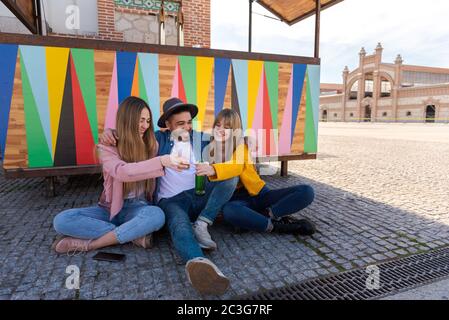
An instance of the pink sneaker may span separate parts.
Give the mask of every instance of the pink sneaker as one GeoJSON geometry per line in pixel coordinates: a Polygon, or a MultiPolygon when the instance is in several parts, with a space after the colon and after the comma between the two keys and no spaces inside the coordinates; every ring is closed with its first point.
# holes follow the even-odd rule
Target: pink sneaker
{"type": "Polygon", "coordinates": [[[90,251],[90,250],[89,246],[92,241],[93,240],[88,240],[80,239],[69,237],[65,237],[60,240],[56,242],[55,243],[53,247],[57,253],[72,253],[74,254],[78,252],[85,252],[90,251]]]}
{"type": "Polygon", "coordinates": [[[153,234],[148,234],[148,235],[138,238],[132,241],[133,244],[137,246],[145,249],[149,249],[153,247],[153,234]]]}

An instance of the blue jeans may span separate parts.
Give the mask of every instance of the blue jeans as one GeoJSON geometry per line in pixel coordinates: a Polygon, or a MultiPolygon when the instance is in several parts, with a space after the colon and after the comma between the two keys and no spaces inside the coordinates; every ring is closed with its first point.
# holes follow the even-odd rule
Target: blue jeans
{"type": "Polygon", "coordinates": [[[250,196],[246,190],[236,192],[230,201],[223,206],[223,212],[224,220],[232,225],[243,229],[261,232],[266,231],[270,222],[270,218],[261,213],[269,207],[270,207],[275,218],[280,218],[297,212],[307,207],[313,202],[314,196],[314,191],[312,187],[308,185],[299,185],[295,186],[276,190],[271,190],[266,186],[255,196],[250,196]]]}
{"type": "Polygon", "coordinates": [[[98,206],[82,208],[76,208],[63,211],[56,216],[53,223],[55,230],[59,233],[64,235],[82,239],[97,239],[111,231],[114,231],[120,244],[126,243],[156,231],[163,227],[165,220],[163,211],[158,207],[149,205],[145,200],[131,199],[125,199],[123,206],[120,212],[111,220],[109,212],[104,208],[98,206]]]}
{"type": "Polygon", "coordinates": [[[203,253],[195,237],[192,227],[192,222],[198,219],[202,220],[210,224],[212,224],[222,207],[232,196],[238,182],[238,177],[227,180],[218,182],[207,182],[206,187],[206,194],[202,196],[197,196],[193,189],[185,191],[173,197],[166,199],[161,199],[158,204],[163,210],[166,216],[166,224],[169,231],[175,248],[181,257],[185,262],[198,257],[204,257],[203,253]]]}

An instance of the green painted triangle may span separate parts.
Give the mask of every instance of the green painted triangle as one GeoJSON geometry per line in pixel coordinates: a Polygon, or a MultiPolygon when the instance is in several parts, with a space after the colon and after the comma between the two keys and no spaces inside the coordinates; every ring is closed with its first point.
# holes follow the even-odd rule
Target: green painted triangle
{"type": "Polygon", "coordinates": [[[24,102],[26,136],[28,149],[28,162],[30,168],[43,167],[53,167],[53,162],[49,147],[46,140],[43,128],[40,121],[40,117],[38,112],[37,107],[25,66],[22,59],[20,59],[21,63],[22,86],[24,102]]]}
{"type": "Polygon", "coordinates": [[[304,153],[317,153],[317,144],[315,132],[315,126],[312,100],[310,86],[310,82],[307,71],[306,77],[307,81],[306,100],[306,111],[305,136],[304,153]]]}
{"type": "Polygon", "coordinates": [[[95,69],[94,58],[94,50],[90,49],[84,49],[72,48],[71,51],[78,79],[85,105],[86,110],[95,144],[98,144],[98,127],[97,112],[96,108],[97,104],[96,97],[95,69]]]}
{"type": "Polygon", "coordinates": [[[138,68],[139,76],[138,84],[139,86],[139,94],[141,99],[143,99],[149,106],[149,102],[145,85],[143,77],[141,65],[139,60],[138,68]]]}
{"type": "Polygon", "coordinates": [[[265,62],[265,70],[267,83],[268,91],[270,102],[271,116],[272,114],[273,129],[278,129],[278,118],[279,84],[279,64],[276,62],[265,62]]]}
{"type": "Polygon", "coordinates": [[[187,101],[188,103],[197,104],[197,100],[196,67],[196,57],[190,56],[179,56],[179,60],[181,71],[182,78],[186,95],[187,101]]]}

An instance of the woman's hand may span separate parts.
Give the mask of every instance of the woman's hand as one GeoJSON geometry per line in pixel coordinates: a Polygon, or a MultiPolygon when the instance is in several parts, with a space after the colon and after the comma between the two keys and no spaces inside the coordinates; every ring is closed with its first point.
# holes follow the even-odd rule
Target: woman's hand
{"type": "Polygon", "coordinates": [[[216,174],[214,167],[208,164],[202,163],[198,164],[196,164],[196,175],[201,176],[215,176],[216,174]]]}
{"type": "Polygon", "coordinates": [[[99,140],[100,144],[102,144],[106,146],[116,146],[117,141],[118,139],[117,135],[116,130],[110,129],[109,128],[104,130],[103,134],[100,135],[99,140]]]}
{"type": "Polygon", "coordinates": [[[165,155],[160,157],[161,163],[163,167],[170,168],[174,170],[179,172],[181,171],[189,168],[189,165],[182,161],[181,160],[177,161],[177,159],[172,159],[175,157],[172,155],[165,155]]]}

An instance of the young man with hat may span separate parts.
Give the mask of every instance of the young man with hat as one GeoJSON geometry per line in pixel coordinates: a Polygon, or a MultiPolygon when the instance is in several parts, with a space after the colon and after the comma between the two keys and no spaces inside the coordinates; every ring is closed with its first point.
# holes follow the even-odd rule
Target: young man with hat
{"type": "MultiPolygon", "coordinates": [[[[186,263],[186,273],[191,284],[199,291],[204,294],[223,294],[229,286],[229,281],[209,259],[205,258],[202,249],[216,250],[216,244],[211,238],[206,228],[213,223],[222,206],[230,200],[238,182],[238,177],[220,182],[207,182],[205,195],[201,196],[195,195],[195,175],[197,171],[201,171],[201,162],[203,149],[209,144],[210,140],[209,136],[203,133],[192,130],[192,121],[199,111],[196,105],[185,103],[177,98],[171,98],[163,104],[163,113],[158,121],[158,126],[165,130],[155,132],[159,147],[158,156],[170,154],[174,145],[171,133],[176,130],[184,130],[189,132],[192,149],[191,156],[185,170],[178,171],[166,168],[165,175],[157,179],[155,195],[156,202],[163,210],[166,216],[166,224],[171,236],[174,246],[179,254],[186,263]]],[[[116,141],[112,130],[107,129],[100,140],[104,144],[114,145],[116,141]]]]}

